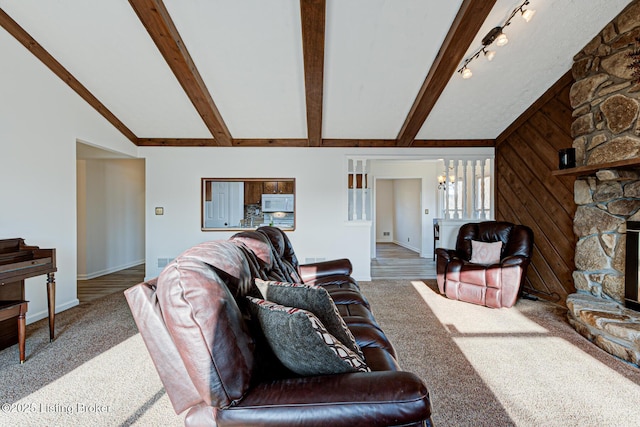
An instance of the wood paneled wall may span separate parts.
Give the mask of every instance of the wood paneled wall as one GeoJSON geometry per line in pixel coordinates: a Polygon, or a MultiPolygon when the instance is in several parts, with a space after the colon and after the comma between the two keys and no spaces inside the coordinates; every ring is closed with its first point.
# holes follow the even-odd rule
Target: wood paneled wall
{"type": "Polygon", "coordinates": [[[570,71],[560,79],[506,130],[496,139],[496,219],[524,224],[532,228],[534,235],[534,249],[532,261],[527,274],[525,288],[533,295],[564,304],[568,294],[575,292],[572,276],[574,269],[574,259],[576,239],[573,232],[573,220],[576,207],[574,202],[573,187],[575,177],[556,177],[551,175],[552,171],[558,169],[558,149],[572,147],[571,127],[572,111],[569,100],[569,91],[573,80],[570,71]]]}

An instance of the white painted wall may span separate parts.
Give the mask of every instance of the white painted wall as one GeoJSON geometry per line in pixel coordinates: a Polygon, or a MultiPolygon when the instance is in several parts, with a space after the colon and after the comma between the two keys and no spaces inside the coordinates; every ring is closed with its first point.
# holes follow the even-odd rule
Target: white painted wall
{"type": "MultiPolygon", "coordinates": [[[[0,52],[2,56],[2,73],[0,77],[0,192],[0,238],[23,237],[27,243],[45,248],[56,248],[58,271],[56,275],[56,312],[77,305],[76,287],[77,256],[76,189],[76,139],[88,141],[96,145],[135,156],[138,149],[123,136],[21,45],[4,31],[0,31],[0,52]]],[[[26,320],[30,323],[47,316],[46,279],[42,276],[26,280],[26,299],[30,301],[26,320]]]]}
{"type": "Polygon", "coordinates": [[[144,210],[145,202],[144,161],[139,159],[118,159],[100,160],[78,160],[78,280],[86,280],[144,263],[144,210]]]}
{"type": "Polygon", "coordinates": [[[379,179],[381,180],[376,181],[376,199],[375,222],[376,242],[393,242],[394,234],[394,210],[393,187],[393,180],[379,179]],[[384,236],[384,232],[388,232],[389,236],[384,236]]]}
{"type": "MultiPolygon", "coordinates": [[[[376,178],[424,178],[421,205],[430,209],[430,215],[422,215],[421,221],[432,226],[432,214],[435,210],[436,173],[435,160],[445,154],[456,153],[456,149],[403,148],[395,149],[312,148],[170,147],[140,147],[140,155],[146,159],[146,275],[149,279],[159,274],[158,259],[173,258],[193,245],[204,241],[230,238],[233,232],[202,232],[200,221],[200,181],[202,177],[219,178],[296,178],[296,229],[288,234],[299,258],[303,263],[306,258],[349,258],[354,266],[354,277],[359,280],[370,280],[371,242],[375,239],[371,229],[372,221],[347,223],[347,158],[356,154],[378,160],[372,161],[371,175],[376,178]],[[164,216],[154,216],[154,207],[164,207],[164,216]],[[432,158],[431,162],[407,161],[407,158],[432,158]]],[[[464,149],[470,153],[493,153],[492,149],[464,149]]],[[[428,234],[421,239],[431,247],[433,243],[428,234]]]]}
{"type": "Polygon", "coordinates": [[[219,178],[296,178],[296,230],[288,233],[300,260],[304,262],[305,258],[350,258],[360,278],[369,278],[370,221],[346,226],[347,207],[346,188],[346,149],[239,148],[159,147],[142,147],[139,153],[146,159],[146,259],[147,277],[154,277],[162,270],[158,266],[158,259],[175,257],[194,244],[209,240],[227,239],[235,232],[217,231],[201,232],[200,206],[201,202],[200,183],[202,177],[219,178]],[[154,216],[154,207],[164,207],[164,216],[154,216]]]}
{"type": "Polygon", "coordinates": [[[394,201],[393,205],[394,213],[394,241],[395,243],[420,254],[421,248],[422,223],[421,218],[421,179],[397,179],[393,181],[393,187],[394,201]]]}

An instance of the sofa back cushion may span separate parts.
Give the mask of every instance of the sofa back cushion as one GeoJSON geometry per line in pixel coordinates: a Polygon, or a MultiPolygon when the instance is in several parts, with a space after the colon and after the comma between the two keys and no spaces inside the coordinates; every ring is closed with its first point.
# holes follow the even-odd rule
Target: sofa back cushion
{"type": "Polygon", "coordinates": [[[257,229],[257,231],[263,234],[268,238],[272,245],[277,263],[284,276],[282,279],[275,279],[289,282],[302,283],[302,279],[299,274],[299,264],[291,243],[285,233],[280,228],[269,226],[264,226],[257,229]]]}
{"type": "Polygon", "coordinates": [[[165,324],[193,384],[206,404],[215,407],[224,408],[232,405],[243,397],[250,384],[254,362],[253,351],[253,342],[235,298],[246,294],[251,279],[246,261],[239,247],[231,242],[220,241],[203,244],[190,249],[178,257],[163,270],[157,281],[157,297],[165,324]]]}
{"type": "Polygon", "coordinates": [[[258,227],[258,231],[263,233],[269,237],[273,244],[281,247],[282,253],[282,258],[288,262],[298,271],[299,263],[292,245],[289,239],[284,231],[276,227],[268,226],[264,226],[259,228],[258,227]]]}

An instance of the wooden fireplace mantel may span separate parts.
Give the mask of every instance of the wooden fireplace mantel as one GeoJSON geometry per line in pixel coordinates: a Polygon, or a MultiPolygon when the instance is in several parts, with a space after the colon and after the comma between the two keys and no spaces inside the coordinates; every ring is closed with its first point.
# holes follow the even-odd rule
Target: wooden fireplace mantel
{"type": "Polygon", "coordinates": [[[572,168],[563,169],[552,171],[552,175],[557,176],[578,176],[591,175],[599,170],[606,169],[612,169],[630,167],[636,166],[640,167],[640,158],[635,158],[631,159],[621,160],[612,162],[581,166],[572,168]]]}

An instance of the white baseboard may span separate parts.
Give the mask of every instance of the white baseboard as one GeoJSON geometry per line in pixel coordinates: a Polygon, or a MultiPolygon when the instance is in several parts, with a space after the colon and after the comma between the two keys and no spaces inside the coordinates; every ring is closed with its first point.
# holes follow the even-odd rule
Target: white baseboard
{"type": "Polygon", "coordinates": [[[77,280],[88,280],[92,279],[108,274],[123,270],[129,268],[137,266],[145,263],[144,259],[138,260],[122,265],[86,274],[81,274],[77,275],[77,280]]]}
{"type": "Polygon", "coordinates": [[[410,250],[419,254],[420,252],[420,248],[417,248],[406,243],[404,243],[397,241],[392,242],[394,243],[405,248],[410,250]]]}
{"type": "MultiPolygon", "coordinates": [[[[37,312],[27,312],[26,317],[26,323],[29,324],[48,317],[48,311],[47,309],[37,312]]],[[[55,306],[55,312],[58,313],[79,305],[79,301],[77,298],[62,304],[55,306]]]]}

